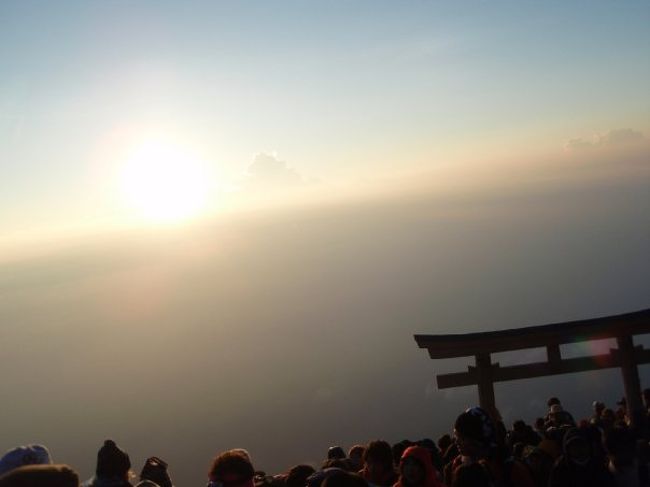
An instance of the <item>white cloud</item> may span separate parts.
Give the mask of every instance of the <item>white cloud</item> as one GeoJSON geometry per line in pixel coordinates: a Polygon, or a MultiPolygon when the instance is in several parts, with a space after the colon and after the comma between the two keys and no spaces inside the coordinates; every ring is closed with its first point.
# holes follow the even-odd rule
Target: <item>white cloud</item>
{"type": "Polygon", "coordinates": [[[570,151],[594,149],[631,144],[645,140],[644,133],[629,128],[611,130],[604,134],[594,134],[590,139],[578,138],[571,139],[565,144],[564,149],[570,151]]]}
{"type": "Polygon", "coordinates": [[[253,161],[248,168],[248,184],[255,186],[273,187],[282,186],[293,186],[300,185],[304,183],[302,176],[294,169],[288,166],[286,162],[281,160],[274,154],[259,153],[254,156],[253,161]]]}

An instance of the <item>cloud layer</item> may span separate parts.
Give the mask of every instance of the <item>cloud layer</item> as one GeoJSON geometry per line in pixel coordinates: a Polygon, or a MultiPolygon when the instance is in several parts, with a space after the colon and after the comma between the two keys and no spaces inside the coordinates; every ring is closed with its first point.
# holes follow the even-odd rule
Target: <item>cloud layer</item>
{"type": "Polygon", "coordinates": [[[570,139],[565,145],[565,150],[573,151],[577,150],[594,149],[615,146],[619,146],[637,143],[645,139],[643,132],[629,128],[611,130],[604,134],[596,134],[590,139],[578,138],[570,139]]]}

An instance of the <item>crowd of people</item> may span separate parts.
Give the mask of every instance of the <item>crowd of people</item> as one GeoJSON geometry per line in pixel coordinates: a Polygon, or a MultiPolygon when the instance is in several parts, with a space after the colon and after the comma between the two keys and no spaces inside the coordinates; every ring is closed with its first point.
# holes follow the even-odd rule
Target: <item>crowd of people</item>
{"type": "MultiPolygon", "coordinates": [[[[244,449],[229,450],[215,456],[207,473],[207,487],[650,487],[650,436],[646,425],[632,424],[627,414],[625,400],[619,401],[617,410],[609,409],[600,401],[593,402],[593,417],[576,422],[557,397],[548,399],[548,413],[529,424],[517,419],[508,430],[496,411],[486,411],[479,407],[469,408],[458,416],[453,425],[453,435],[446,434],[437,439],[405,440],[392,445],[382,440],[352,446],[347,452],[340,446],[330,447],[321,466],[298,464],[282,474],[271,475],[255,470],[250,454],[244,449]]],[[[41,445],[21,446],[8,451],[0,460],[0,487],[174,487],[166,462],[157,457],[148,458],[138,475],[134,473],[128,454],[109,439],[98,450],[95,476],[82,483],[76,471],[68,465],[53,464],[48,449],[41,445]]],[[[645,404],[650,412],[650,388],[644,391],[645,404]]]]}

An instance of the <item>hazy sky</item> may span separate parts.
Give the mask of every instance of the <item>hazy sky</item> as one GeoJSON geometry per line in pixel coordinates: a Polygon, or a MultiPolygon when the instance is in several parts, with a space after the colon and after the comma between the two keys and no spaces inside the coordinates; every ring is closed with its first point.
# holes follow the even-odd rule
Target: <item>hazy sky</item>
{"type": "MultiPolygon", "coordinates": [[[[474,388],[438,392],[433,376],[465,366],[456,361],[433,363],[416,345],[412,334],[478,331],[586,318],[648,308],[650,291],[650,4],[646,2],[384,2],[380,1],[312,2],[62,2],[0,1],[0,368],[3,372],[1,450],[33,441],[48,444],[56,461],[70,462],[88,477],[103,439],[113,437],[130,452],[136,468],[150,454],[170,461],[178,485],[201,484],[211,455],[224,448],[249,447],[257,466],[277,473],[299,462],[320,462],[330,444],[350,445],[379,437],[394,441],[446,433],[458,412],[477,401],[474,388]]],[[[507,421],[540,416],[547,396],[559,394],[576,416],[586,415],[594,398],[613,405],[623,392],[617,370],[498,385],[496,399],[507,421]]]]}
{"type": "Polygon", "coordinates": [[[327,199],[336,199],[342,192],[363,193],[378,185],[394,186],[390,179],[441,165],[509,159],[529,166],[534,156],[560,156],[568,139],[588,139],[622,128],[649,134],[650,12],[647,2],[430,2],[184,2],[150,1],[71,2],[11,1],[0,4],[0,223],[5,232],[24,237],[40,231],[57,232],[88,226],[122,225],[140,217],[123,195],[121,176],[132,152],[152,138],[168,145],[180,145],[206,168],[208,191],[203,213],[213,213],[255,199],[257,189],[246,192],[248,179],[311,183],[320,187],[327,199]],[[275,157],[276,166],[251,174],[251,165],[259,153],[275,157]]]}

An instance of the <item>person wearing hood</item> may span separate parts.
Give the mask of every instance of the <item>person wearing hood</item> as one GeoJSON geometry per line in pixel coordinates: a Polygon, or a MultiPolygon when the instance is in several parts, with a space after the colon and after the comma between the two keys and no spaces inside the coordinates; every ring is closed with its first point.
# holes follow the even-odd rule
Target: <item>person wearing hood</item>
{"type": "Polygon", "coordinates": [[[411,446],[406,449],[402,455],[399,466],[400,477],[393,487],[443,487],[443,483],[439,480],[437,472],[433,465],[430,452],[426,448],[419,446],[411,446]]]}
{"type": "Polygon", "coordinates": [[[32,465],[42,465],[53,464],[49,452],[45,446],[36,444],[20,446],[7,451],[0,459],[0,477],[12,470],[23,466],[32,465]]]}
{"type": "Polygon", "coordinates": [[[130,487],[133,485],[129,482],[129,478],[131,463],[128,454],[119,448],[113,440],[107,439],[98,452],[97,459],[96,472],[95,476],[82,484],[82,487],[130,487]]]}
{"type": "Polygon", "coordinates": [[[612,475],[605,466],[594,458],[590,441],[587,433],[577,428],[571,428],[565,432],[562,445],[563,454],[558,458],[551,471],[549,481],[549,487],[615,487],[615,483],[612,475]]]}

